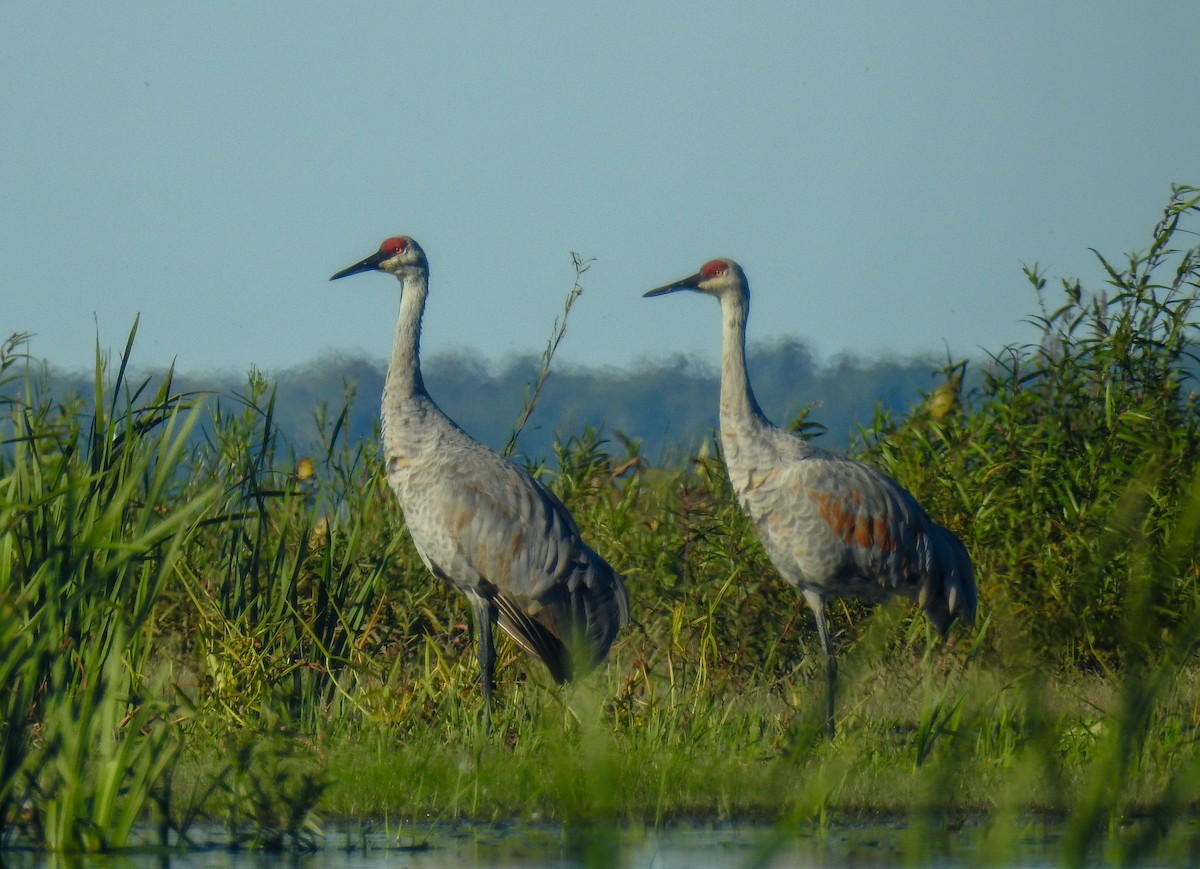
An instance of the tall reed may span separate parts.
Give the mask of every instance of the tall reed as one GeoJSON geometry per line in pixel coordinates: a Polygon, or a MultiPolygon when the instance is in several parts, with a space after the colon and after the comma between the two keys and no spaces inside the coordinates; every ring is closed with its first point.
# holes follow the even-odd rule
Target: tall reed
{"type": "MultiPolygon", "coordinates": [[[[214,487],[198,487],[181,501],[180,466],[199,413],[191,396],[172,392],[170,371],[157,389],[127,380],[127,368],[137,327],[135,322],[113,379],[97,349],[93,401],[55,402],[27,369],[18,395],[8,395],[0,470],[0,630],[6,644],[2,676],[11,690],[3,695],[0,821],[7,835],[22,807],[40,839],[53,848],[95,850],[123,845],[171,756],[165,722],[171,710],[152,659],[154,611],[161,593],[173,574],[184,542],[218,492],[214,487]]],[[[9,341],[0,367],[11,387],[19,376],[13,365],[20,341],[9,341]]]]}

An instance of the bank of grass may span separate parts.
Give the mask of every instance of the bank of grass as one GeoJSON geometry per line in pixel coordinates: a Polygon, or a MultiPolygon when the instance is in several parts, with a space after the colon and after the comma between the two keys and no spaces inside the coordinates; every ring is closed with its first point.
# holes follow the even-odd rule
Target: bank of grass
{"type": "Polygon", "coordinates": [[[566,438],[540,472],[573,510],[587,537],[625,576],[635,617],[599,674],[561,690],[507,642],[501,645],[493,729],[484,733],[467,607],[455,593],[430,578],[411,547],[373,445],[347,444],[341,414],[317,408],[322,449],[300,458],[275,433],[271,385],[252,375],[243,397],[202,398],[127,380],[129,345],[113,371],[99,362],[92,400],[63,405],[21,363],[19,335],[0,351],[0,395],[6,414],[0,458],[0,684],[0,821],[4,841],[62,850],[108,850],[127,844],[134,820],[155,818],[165,841],[179,841],[202,818],[225,822],[234,841],[269,848],[312,846],[322,818],[390,818],[410,824],[464,819],[657,824],[680,818],[771,820],[787,831],[880,812],[910,820],[914,857],[970,816],[1001,844],[1023,834],[1033,811],[1063,817],[1065,862],[1149,854],[1200,807],[1195,740],[1200,720],[1197,526],[1200,522],[1200,415],[1192,387],[1200,248],[1189,244],[1197,191],[1177,188],[1146,252],[1108,269],[1109,286],[1090,294],[1069,280],[1057,292],[1032,268],[1042,341],[1001,351],[964,393],[963,363],[948,364],[946,383],[908,416],[874,420],[858,450],[899,479],[964,539],[978,568],[981,622],[940,648],[923,619],[902,604],[880,608],[839,601],[830,613],[842,660],[836,740],[821,735],[822,653],[800,597],[777,577],[729,491],[715,443],[677,466],[649,467],[633,442],[610,443],[591,430],[566,438]]]}
{"type": "MultiPolygon", "coordinates": [[[[997,686],[992,673],[968,671],[962,677],[980,681],[954,691],[937,678],[898,678],[889,670],[872,672],[867,680],[885,685],[843,721],[843,731],[831,745],[798,710],[781,708],[777,697],[749,695],[713,701],[696,715],[665,706],[657,715],[672,722],[625,733],[604,729],[585,736],[579,723],[561,721],[562,700],[549,689],[542,691],[544,707],[505,730],[502,739],[487,738],[470,729],[448,742],[443,729],[424,729],[401,741],[389,730],[374,730],[314,750],[337,775],[321,804],[329,818],[393,817],[419,821],[522,819],[568,821],[598,817],[650,824],[678,819],[771,820],[784,816],[806,824],[833,817],[906,816],[924,811],[949,820],[1008,812],[1068,816],[1081,805],[1112,737],[1120,702],[1119,688],[1099,678],[997,686]],[[953,706],[942,729],[930,729],[937,707],[953,706]]],[[[1177,772],[1183,741],[1179,730],[1200,697],[1189,673],[1187,691],[1165,699],[1158,707],[1158,719],[1146,729],[1147,752],[1136,759],[1137,774],[1125,775],[1119,800],[1123,816],[1152,815],[1177,772]]]]}

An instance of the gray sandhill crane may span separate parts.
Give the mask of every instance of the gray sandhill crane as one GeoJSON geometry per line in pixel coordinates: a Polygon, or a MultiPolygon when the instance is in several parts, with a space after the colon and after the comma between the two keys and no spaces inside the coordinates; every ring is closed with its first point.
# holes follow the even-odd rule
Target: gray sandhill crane
{"type": "Polygon", "coordinates": [[[472,606],[477,637],[481,684],[487,710],[494,688],[495,655],[492,628],[497,623],[526,652],[542,661],[559,684],[592,669],[604,659],[620,627],[629,621],[628,599],[620,576],[582,540],[578,527],[563,502],[527,472],[471,438],[441,411],[424,389],[419,362],[419,335],[428,286],[428,263],[422,248],[409,236],[385,239],[377,252],[332,276],[331,281],[369,270],[394,274],[401,283],[400,312],[382,399],[382,438],[388,481],[397,496],[416,549],[428,570],[466,595],[472,606]]]}
{"type": "Polygon", "coordinates": [[[649,297],[687,289],[717,297],[724,317],[719,421],[727,472],[738,501],[756,527],[767,555],[788,583],[799,588],[814,615],[826,659],[828,734],[834,734],[834,697],[837,663],[825,616],[824,600],[830,594],[882,600],[896,593],[915,598],[944,638],[956,616],[970,626],[975,620],[977,593],[968,553],[953,533],[931,520],[913,496],[892,479],[868,465],[819,448],[769,423],[754,398],[746,370],[745,334],[749,303],[748,283],[741,267],[730,259],[715,259],[704,264],[698,273],[645,293],[649,297]]]}

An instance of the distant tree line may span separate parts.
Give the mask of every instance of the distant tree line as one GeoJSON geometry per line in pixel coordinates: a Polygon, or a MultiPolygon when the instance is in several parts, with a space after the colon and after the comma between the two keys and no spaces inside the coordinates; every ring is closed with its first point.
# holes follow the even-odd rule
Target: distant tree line
{"type": "MultiPolygon", "coordinates": [[[[609,439],[638,441],[642,455],[655,463],[693,454],[718,426],[719,370],[711,363],[677,355],[631,367],[555,366],[518,444],[517,453],[533,463],[551,458],[554,441],[593,426],[609,439]]],[[[861,426],[869,426],[878,408],[896,413],[910,409],[942,382],[944,363],[931,356],[865,358],[845,355],[821,363],[803,341],[789,339],[750,348],[749,363],[757,397],[767,415],[786,426],[804,409],[823,447],[844,451],[861,426]]],[[[275,418],[283,435],[299,454],[311,448],[315,434],[314,411],[323,404],[331,418],[349,401],[348,432],[351,438],[371,437],[376,428],[386,366],[384,357],[328,356],[265,376],[276,388],[275,418]]],[[[540,359],[533,353],[496,362],[468,353],[432,354],[422,367],[426,385],[436,402],[470,434],[498,450],[507,442],[536,378],[540,359]]],[[[174,389],[209,392],[224,405],[247,393],[247,376],[228,373],[179,373],[175,378],[174,389]]],[[[93,390],[92,374],[74,375],[55,371],[49,380],[58,395],[77,394],[87,401],[93,390]]]]}

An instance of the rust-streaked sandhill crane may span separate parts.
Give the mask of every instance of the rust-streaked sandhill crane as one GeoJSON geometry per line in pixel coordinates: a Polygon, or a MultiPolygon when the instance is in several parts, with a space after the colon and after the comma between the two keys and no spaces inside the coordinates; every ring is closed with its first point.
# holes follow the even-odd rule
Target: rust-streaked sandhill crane
{"type": "Polygon", "coordinates": [[[527,472],[471,438],[437,407],[424,388],[419,363],[419,336],[428,287],[428,264],[422,248],[409,236],[385,239],[377,252],[332,276],[333,280],[366,271],[382,271],[396,276],[401,282],[400,312],[382,400],[382,438],[388,481],[397,496],[416,549],[428,570],[466,595],[473,609],[485,710],[493,694],[495,657],[492,629],[496,622],[529,654],[543,661],[559,684],[592,669],[604,659],[620,627],[629,621],[627,593],[618,574],[582,540],[577,524],[560,500],[527,472]]]}
{"type": "Polygon", "coordinates": [[[956,616],[969,626],[975,619],[977,596],[971,564],[965,548],[953,533],[931,520],[912,495],[886,475],[868,465],[818,448],[768,422],[754,398],[746,369],[745,334],[749,303],[748,283],[741,267],[730,259],[717,259],[705,263],[698,273],[645,293],[649,297],[688,289],[716,297],[724,319],[719,423],[727,472],[738,501],[754,523],[767,554],[786,581],[800,589],[814,616],[827,662],[827,731],[834,734],[834,697],[837,663],[824,612],[824,599],[828,594],[882,600],[896,593],[915,598],[944,638],[956,616]]]}

